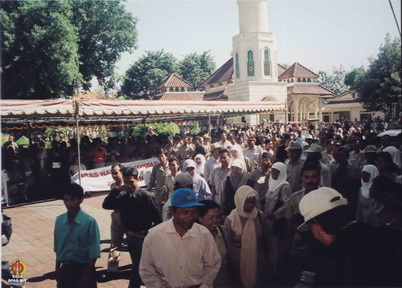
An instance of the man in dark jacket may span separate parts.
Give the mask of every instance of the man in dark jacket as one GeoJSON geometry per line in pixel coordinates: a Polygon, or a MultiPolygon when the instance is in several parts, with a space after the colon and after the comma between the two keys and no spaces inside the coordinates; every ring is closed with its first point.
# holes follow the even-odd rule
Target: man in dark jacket
{"type": "Polygon", "coordinates": [[[141,280],[139,274],[139,263],[141,256],[142,246],[144,239],[150,228],[160,223],[161,221],[159,211],[155,204],[154,198],[148,191],[138,188],[138,170],[133,167],[128,167],[123,169],[123,175],[124,185],[112,190],[110,194],[104,199],[103,206],[104,209],[119,209],[121,221],[126,231],[128,248],[132,262],[132,275],[129,286],[131,288],[139,288],[141,284],[141,280]]]}

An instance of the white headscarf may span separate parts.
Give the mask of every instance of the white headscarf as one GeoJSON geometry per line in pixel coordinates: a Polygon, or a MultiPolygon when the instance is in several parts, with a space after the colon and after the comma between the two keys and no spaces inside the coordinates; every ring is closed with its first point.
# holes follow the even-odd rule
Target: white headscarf
{"type": "Polygon", "coordinates": [[[389,153],[392,157],[393,162],[400,168],[401,168],[401,162],[399,150],[395,147],[393,146],[389,146],[385,148],[384,147],[383,152],[389,153]]]}
{"type": "Polygon", "coordinates": [[[258,193],[252,188],[246,185],[243,185],[236,190],[234,202],[235,201],[236,208],[232,210],[228,218],[231,222],[231,228],[237,235],[241,235],[240,267],[241,274],[240,277],[245,288],[250,288],[255,286],[257,277],[257,242],[256,231],[254,223],[254,218],[258,216],[258,211],[255,207],[249,214],[244,211],[244,203],[247,197],[255,197],[258,202],[258,193]],[[240,217],[247,219],[244,228],[243,227],[240,217]]]}
{"type": "Polygon", "coordinates": [[[233,150],[237,152],[237,154],[236,158],[233,159],[239,159],[244,161],[244,157],[242,148],[238,145],[235,145],[231,147],[231,151],[233,151],[233,150]]]}
{"type": "Polygon", "coordinates": [[[362,196],[367,199],[369,199],[369,192],[371,185],[372,187],[373,179],[379,175],[379,172],[376,166],[372,165],[366,165],[362,168],[362,172],[366,172],[370,174],[370,178],[368,182],[364,182],[362,178],[361,181],[361,185],[362,183],[361,190],[362,196]]]}
{"type": "Polygon", "coordinates": [[[204,169],[206,161],[205,156],[201,154],[197,154],[194,159],[199,158],[201,159],[201,163],[199,166],[195,160],[196,167],[197,168],[195,168],[198,174],[203,175],[204,173],[204,169]]]}
{"type": "Polygon", "coordinates": [[[271,169],[275,169],[279,170],[280,173],[277,180],[274,180],[271,173],[269,180],[268,191],[274,191],[285,183],[287,183],[286,178],[287,180],[287,173],[286,166],[284,163],[280,162],[277,162],[272,165],[271,169]]]}
{"type": "Polygon", "coordinates": [[[241,186],[247,184],[248,177],[248,173],[246,167],[245,162],[239,159],[236,159],[232,162],[230,167],[237,167],[241,169],[242,171],[240,176],[238,177],[234,177],[230,171],[230,175],[229,173],[230,180],[234,188],[237,189],[241,186]]]}

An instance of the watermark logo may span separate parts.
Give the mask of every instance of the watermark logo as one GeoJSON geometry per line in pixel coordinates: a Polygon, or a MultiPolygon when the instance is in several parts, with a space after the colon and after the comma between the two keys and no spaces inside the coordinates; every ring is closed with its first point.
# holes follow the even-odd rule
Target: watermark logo
{"type": "Polygon", "coordinates": [[[16,261],[12,261],[9,266],[9,271],[12,277],[11,279],[8,279],[8,283],[12,283],[14,284],[19,283],[23,284],[26,280],[22,277],[23,275],[26,271],[26,267],[25,263],[19,260],[14,260],[16,261]]]}

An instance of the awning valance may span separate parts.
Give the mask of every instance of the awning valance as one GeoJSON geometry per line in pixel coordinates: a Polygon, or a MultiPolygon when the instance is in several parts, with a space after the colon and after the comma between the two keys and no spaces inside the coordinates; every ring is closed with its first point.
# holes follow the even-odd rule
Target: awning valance
{"type": "Polygon", "coordinates": [[[95,123],[129,123],[174,121],[195,119],[199,119],[216,116],[231,117],[262,113],[271,113],[275,111],[283,111],[286,105],[281,102],[253,102],[231,101],[161,101],[139,100],[57,100],[0,100],[1,124],[9,126],[10,124],[19,125],[30,123],[38,124],[43,123],[55,123],[66,124],[73,123],[78,119],[82,123],[92,124],[95,123]]]}

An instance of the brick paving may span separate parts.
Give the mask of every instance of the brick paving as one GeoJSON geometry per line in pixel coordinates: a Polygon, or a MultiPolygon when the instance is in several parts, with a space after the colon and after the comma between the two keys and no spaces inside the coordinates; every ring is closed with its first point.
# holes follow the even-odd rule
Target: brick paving
{"type": "MultiPolygon", "coordinates": [[[[55,254],[53,251],[53,233],[55,218],[66,211],[62,200],[53,200],[51,201],[34,203],[16,207],[6,208],[3,209],[4,214],[12,218],[13,232],[11,239],[8,245],[2,247],[2,260],[14,261],[18,259],[26,264],[26,271],[24,277],[27,281],[25,288],[52,288],[56,287],[56,283],[52,276],[55,265],[55,254]]],[[[103,288],[124,288],[128,287],[131,260],[127,251],[123,246],[123,252],[121,253],[120,268],[113,280],[102,278],[105,273],[107,266],[107,257],[109,249],[110,237],[110,216],[111,210],[106,210],[102,209],[102,203],[107,194],[103,192],[101,193],[93,193],[91,198],[85,198],[81,206],[83,210],[94,217],[97,221],[100,229],[101,249],[101,258],[97,259],[96,266],[98,281],[98,287],[103,288]]],[[[3,280],[2,287],[9,287],[3,280]]]]}

